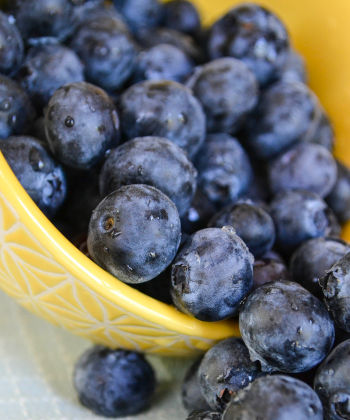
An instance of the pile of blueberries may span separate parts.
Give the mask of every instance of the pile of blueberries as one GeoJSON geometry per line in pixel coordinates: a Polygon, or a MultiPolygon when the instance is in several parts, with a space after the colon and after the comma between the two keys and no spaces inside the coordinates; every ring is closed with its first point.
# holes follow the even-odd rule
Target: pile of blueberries
{"type": "MultiPolygon", "coordinates": [[[[192,366],[183,383],[183,404],[191,413],[187,419],[258,420],[350,420],[350,246],[340,238],[340,225],[350,220],[350,170],[333,157],[334,131],[325,110],[308,86],[304,61],[291,45],[287,29],[275,14],[254,3],[239,4],[209,27],[203,27],[196,7],[186,0],[173,0],[163,5],[156,0],[114,0],[112,4],[97,0],[12,0],[0,17],[0,150],[30,197],[67,237],[99,265],[125,283],[200,320],[210,322],[238,317],[242,338],[230,338],[217,344],[192,366]]],[[[81,402],[96,413],[112,417],[136,414],[149,405],[157,385],[154,371],[142,354],[97,346],[85,352],[76,365],[74,381],[81,402]]]]}

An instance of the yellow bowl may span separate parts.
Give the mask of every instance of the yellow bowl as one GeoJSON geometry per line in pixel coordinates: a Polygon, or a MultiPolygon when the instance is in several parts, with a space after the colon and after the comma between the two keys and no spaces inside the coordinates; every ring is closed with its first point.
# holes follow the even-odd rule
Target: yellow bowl
{"type": "MultiPolygon", "coordinates": [[[[57,325],[63,326],[74,333],[109,346],[116,346],[165,355],[188,355],[206,350],[218,340],[239,334],[237,323],[233,321],[214,323],[201,322],[179,312],[174,308],[146,296],[114,278],[96,265],[79,251],[46,219],[21,186],[0,153],[0,287],[29,310],[57,325]]],[[[328,0],[268,0],[259,3],[271,8],[286,22],[296,47],[307,59],[311,85],[320,98],[335,125],[337,140],[337,156],[350,165],[350,145],[346,142],[350,136],[350,77],[350,52],[348,46],[350,39],[350,1],[338,0],[332,3],[328,0]]],[[[210,22],[239,1],[235,0],[197,0],[206,22],[210,22]]],[[[350,239],[350,225],[344,228],[344,237],[350,239]]]]}

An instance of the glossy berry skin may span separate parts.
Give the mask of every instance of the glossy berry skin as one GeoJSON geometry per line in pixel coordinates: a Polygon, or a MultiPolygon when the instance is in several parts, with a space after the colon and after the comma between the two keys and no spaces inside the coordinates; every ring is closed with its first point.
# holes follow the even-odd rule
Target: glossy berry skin
{"type": "Polygon", "coordinates": [[[261,373],[257,362],[251,362],[248,350],[242,340],[238,338],[229,338],[218,343],[207,352],[200,363],[198,375],[201,391],[207,402],[212,409],[222,412],[226,406],[239,390],[249,385],[261,373]]]}
{"type": "Polygon", "coordinates": [[[157,26],[160,21],[161,17],[162,9],[160,2],[157,0],[113,0],[114,5],[117,10],[124,18],[128,24],[132,31],[136,32],[144,28],[151,28],[157,26]]]}
{"type": "Polygon", "coordinates": [[[234,58],[227,57],[215,60],[197,68],[187,84],[201,103],[206,114],[207,126],[208,131],[214,133],[222,133],[220,132],[234,133],[239,129],[247,114],[253,110],[257,103],[259,90],[255,76],[244,63],[234,58]]]}
{"type": "Polygon", "coordinates": [[[11,75],[15,73],[18,69],[22,62],[24,57],[24,50],[23,41],[13,18],[9,16],[4,13],[0,12],[0,42],[1,46],[0,53],[0,73],[7,75],[11,75]]]}
{"type": "Polygon", "coordinates": [[[92,214],[89,227],[88,242],[88,250],[95,262],[122,281],[128,283],[141,283],[155,278],[170,265],[175,256],[180,244],[181,234],[180,219],[175,205],[165,194],[153,187],[145,185],[129,185],[121,188],[107,196],[97,207],[92,214]]]}
{"type": "Polygon", "coordinates": [[[281,281],[290,280],[290,275],[286,265],[280,256],[272,252],[265,254],[262,258],[258,259],[254,262],[253,273],[253,290],[267,283],[283,280],[281,281]]]}
{"type": "Polygon", "coordinates": [[[314,378],[314,389],[318,394],[323,404],[325,420],[341,420],[350,418],[350,340],[346,340],[335,347],[318,369],[314,378]]]}
{"type": "Polygon", "coordinates": [[[221,413],[217,412],[210,411],[196,410],[192,412],[189,415],[186,420],[221,420],[221,413]]]}
{"type": "Polygon", "coordinates": [[[16,23],[24,39],[44,37],[53,37],[62,40],[66,38],[74,31],[74,3],[69,0],[13,0],[10,5],[10,9],[16,19],[16,23]]]}
{"type": "Polygon", "coordinates": [[[270,213],[274,221],[276,229],[276,243],[279,250],[284,253],[291,253],[306,240],[319,237],[332,236],[333,233],[338,233],[337,228],[334,224],[334,217],[331,211],[323,200],[316,194],[306,191],[288,191],[277,195],[271,203],[270,208],[270,213]]]}
{"type": "Polygon", "coordinates": [[[182,216],[181,221],[183,231],[189,234],[195,233],[195,232],[208,226],[209,220],[213,217],[216,212],[216,208],[212,202],[208,198],[198,187],[192,201],[190,207],[186,213],[182,216]]]}
{"type": "Polygon", "coordinates": [[[335,184],[332,190],[326,199],[329,206],[334,212],[338,219],[342,223],[346,223],[350,218],[350,170],[344,165],[341,162],[337,161],[337,179],[335,184]]]}
{"type": "Polygon", "coordinates": [[[321,115],[320,106],[316,97],[306,85],[296,82],[279,82],[266,89],[262,94],[258,105],[254,114],[248,123],[246,138],[246,143],[256,157],[260,159],[270,159],[276,156],[300,140],[305,140],[314,133],[319,122],[321,115]]]}
{"type": "Polygon", "coordinates": [[[154,186],[167,195],[175,204],[181,216],[187,211],[190,205],[196,189],[197,179],[197,172],[185,152],[169,140],[159,137],[140,137],[129,141],[111,151],[108,155],[102,168],[99,179],[101,196],[105,196],[124,185],[137,184],[144,184],[154,186]]]}
{"type": "Polygon", "coordinates": [[[236,399],[229,405],[222,417],[222,420],[300,420],[323,420],[323,412],[321,403],[316,393],[306,384],[300,380],[292,377],[281,375],[274,375],[272,376],[264,376],[253,382],[251,386],[244,389],[239,392],[236,399]]]}
{"type": "Polygon", "coordinates": [[[3,154],[9,165],[23,187],[38,206],[46,215],[50,217],[54,215],[62,204],[66,196],[66,181],[64,173],[60,165],[57,164],[44,147],[40,140],[33,137],[25,136],[14,136],[4,140],[0,140],[0,150],[3,154]]]}
{"type": "Polygon", "coordinates": [[[95,346],[87,350],[79,359],[76,364],[74,372],[74,385],[81,403],[95,413],[107,417],[121,417],[138,414],[148,407],[155,390],[156,384],[156,380],[154,372],[151,366],[141,354],[135,352],[124,350],[114,350],[99,346],[95,346]]]}
{"type": "Polygon", "coordinates": [[[200,387],[198,375],[198,370],[202,359],[198,359],[190,367],[186,373],[182,386],[181,396],[183,405],[185,409],[191,412],[195,410],[210,410],[210,408],[203,396],[200,390],[200,387]]]}
{"type": "Polygon", "coordinates": [[[319,364],[327,355],[333,346],[335,332],[333,323],[324,304],[305,289],[297,283],[289,281],[277,281],[273,283],[268,283],[258,288],[249,295],[239,315],[239,326],[242,338],[248,348],[252,361],[260,361],[263,371],[272,372],[277,371],[291,373],[304,372],[319,364]]]}
{"type": "Polygon", "coordinates": [[[117,145],[119,138],[119,119],[113,103],[106,93],[100,88],[84,82],[67,84],[56,91],[50,100],[45,112],[45,132],[51,151],[60,161],[70,167],[81,169],[89,169],[103,158],[106,151],[117,145]]]}
{"type": "Polygon", "coordinates": [[[137,58],[133,77],[133,81],[136,83],[143,80],[171,80],[183,83],[192,71],[194,66],[192,61],[181,49],[169,44],[159,44],[147,50],[140,52],[137,58]]]}
{"type": "Polygon", "coordinates": [[[212,25],[209,33],[208,44],[208,50],[209,56],[213,59],[226,56],[231,56],[241,60],[254,72],[260,84],[264,85],[274,80],[285,64],[288,55],[289,47],[289,39],[287,31],[284,25],[277,16],[266,9],[255,4],[247,3],[232,9],[225,15],[212,25]]]}
{"type": "Polygon", "coordinates": [[[228,206],[218,213],[214,217],[209,224],[210,227],[215,227],[232,226],[236,232],[246,244],[251,252],[256,258],[262,256],[271,249],[275,241],[275,228],[274,223],[270,215],[261,206],[257,205],[250,201],[240,201],[236,203],[228,206]]]}
{"type": "Polygon", "coordinates": [[[29,98],[25,91],[20,86],[18,83],[5,76],[0,75],[0,138],[6,138],[13,135],[26,133],[32,120],[34,119],[35,113],[29,98]]]}
{"type": "Polygon", "coordinates": [[[204,141],[205,133],[205,116],[201,106],[190,90],[176,82],[170,81],[145,81],[132,86],[126,90],[121,97],[119,106],[123,133],[129,139],[145,136],[158,136],[167,138],[172,141],[187,152],[190,157],[194,156],[204,141]]]}
{"type": "Polygon", "coordinates": [[[279,76],[279,80],[287,82],[300,82],[306,84],[308,80],[308,76],[305,61],[301,54],[291,48],[288,53],[286,61],[283,67],[279,76]]]}
{"type": "Polygon", "coordinates": [[[66,84],[76,82],[80,82],[84,81],[84,70],[83,65],[77,55],[70,49],[59,44],[53,44],[34,47],[30,49],[22,66],[19,73],[18,78],[22,86],[29,95],[33,103],[39,108],[44,107],[57,89],[66,84]]]}
{"type": "Polygon", "coordinates": [[[214,203],[220,205],[224,205],[235,201],[247,191],[250,185],[253,175],[249,158],[245,151],[236,138],[234,138],[227,134],[210,134],[207,137],[203,148],[198,155],[195,164],[198,170],[198,182],[199,186],[209,199],[214,203]]]}
{"type": "Polygon", "coordinates": [[[310,143],[300,143],[282,154],[270,163],[268,172],[270,189],[273,195],[284,191],[300,189],[313,192],[323,198],[329,194],[334,186],[337,178],[337,168],[336,161],[328,150],[322,146],[310,143]]]}
{"type": "Polygon", "coordinates": [[[163,9],[163,18],[162,22],[164,26],[191,35],[197,35],[201,28],[200,16],[199,13],[194,4],[189,1],[185,0],[172,0],[164,4],[163,9]]]}
{"type": "Polygon", "coordinates": [[[334,318],[336,325],[350,334],[350,253],[347,253],[326,272],[325,276],[320,279],[320,283],[323,293],[325,302],[328,309],[334,318]]]}
{"type": "Polygon", "coordinates": [[[171,291],[173,302],[178,309],[203,321],[216,321],[232,317],[237,314],[241,302],[249,292],[252,286],[253,257],[244,243],[234,232],[233,228],[225,227],[221,229],[215,228],[200,230],[190,237],[176,258],[172,266],[172,280],[171,291]]]}
{"type": "Polygon", "coordinates": [[[85,68],[85,75],[87,80],[107,90],[112,90],[119,89],[127,80],[131,75],[134,69],[136,61],[136,46],[130,35],[126,29],[124,23],[118,19],[113,17],[98,17],[87,22],[79,28],[72,39],[70,46],[78,55],[84,64],[85,68]]]}
{"type": "Polygon", "coordinates": [[[305,242],[294,252],[290,261],[290,271],[293,281],[300,283],[304,287],[316,296],[322,299],[322,292],[319,281],[334,264],[347,253],[350,252],[350,248],[348,244],[340,239],[334,238],[316,238],[305,242]]]}

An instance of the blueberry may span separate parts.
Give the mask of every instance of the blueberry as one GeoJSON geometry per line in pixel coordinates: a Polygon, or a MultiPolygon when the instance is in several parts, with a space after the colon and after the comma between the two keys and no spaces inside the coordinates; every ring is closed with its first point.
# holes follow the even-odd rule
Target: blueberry
{"type": "Polygon", "coordinates": [[[189,1],[185,0],[172,0],[164,4],[163,9],[163,24],[167,27],[191,35],[197,35],[201,28],[201,24],[200,17],[199,13],[194,4],[189,1]]]}
{"type": "Polygon", "coordinates": [[[279,82],[266,89],[262,94],[258,105],[254,114],[248,122],[246,137],[245,141],[255,156],[261,159],[269,159],[279,154],[300,140],[305,140],[314,133],[319,123],[321,116],[320,106],[316,97],[306,85],[296,82],[279,82]]]}
{"type": "Polygon", "coordinates": [[[227,57],[212,61],[196,69],[193,75],[187,84],[201,103],[206,114],[207,120],[207,131],[216,133],[220,132],[235,133],[240,127],[248,113],[254,109],[258,100],[258,86],[254,75],[243,62],[233,58],[227,57]]]}
{"type": "Polygon", "coordinates": [[[318,369],[314,379],[314,388],[318,394],[323,404],[324,414],[326,420],[335,420],[350,419],[350,340],[347,340],[338,345],[329,355],[318,369]]]}
{"type": "Polygon", "coordinates": [[[198,180],[199,186],[211,201],[219,205],[224,205],[229,203],[235,201],[245,193],[248,189],[252,179],[252,168],[248,156],[236,138],[234,138],[227,134],[209,134],[203,148],[198,155],[195,164],[198,170],[198,180]]]}
{"type": "Polygon", "coordinates": [[[320,283],[323,293],[325,302],[334,319],[337,326],[350,333],[350,253],[347,253],[327,271],[324,277],[320,279],[320,283]]]}
{"type": "Polygon", "coordinates": [[[50,217],[54,215],[65,199],[66,193],[66,181],[64,173],[62,169],[49,154],[40,141],[36,138],[24,136],[14,136],[4,140],[0,140],[0,149],[11,168],[21,184],[33,200],[44,213],[50,217]]]}
{"type": "Polygon", "coordinates": [[[190,207],[187,212],[183,215],[181,219],[182,227],[183,231],[189,234],[195,233],[197,231],[206,227],[207,227],[209,221],[215,213],[216,209],[214,205],[208,198],[201,190],[197,188],[196,192],[192,201],[190,207]]]}
{"type": "Polygon", "coordinates": [[[275,79],[284,66],[288,56],[289,46],[289,39],[287,31],[284,25],[277,16],[261,6],[255,4],[247,3],[232,9],[225,15],[212,25],[208,39],[208,51],[211,58],[213,59],[226,56],[231,56],[239,59],[246,63],[250,69],[254,72],[258,80],[261,84],[265,84],[275,79]]]}
{"type": "Polygon", "coordinates": [[[269,372],[277,371],[292,373],[307,371],[321,362],[327,355],[333,346],[334,338],[334,325],[323,303],[297,283],[289,281],[277,281],[272,283],[268,283],[258,288],[249,295],[239,315],[239,326],[242,338],[249,350],[252,361],[260,361],[263,370],[269,372]]]}
{"type": "Polygon", "coordinates": [[[6,138],[12,135],[26,133],[32,120],[34,119],[35,113],[28,96],[24,90],[14,81],[5,76],[0,75],[0,138],[6,138]]]}
{"type": "Polygon", "coordinates": [[[329,151],[322,146],[310,143],[301,143],[293,147],[279,156],[269,164],[269,183],[272,193],[276,194],[283,191],[301,189],[313,192],[322,197],[328,196],[335,184],[337,177],[337,166],[335,160],[329,151]]]}
{"type": "Polygon", "coordinates": [[[129,28],[122,15],[117,11],[112,3],[101,0],[90,0],[80,5],[75,7],[75,15],[76,29],[88,23],[89,21],[102,18],[107,19],[114,18],[119,20],[119,25],[126,31],[124,32],[129,32],[129,28]]]}
{"type": "Polygon", "coordinates": [[[324,147],[331,152],[334,148],[334,130],[328,116],[321,107],[320,114],[318,117],[318,122],[313,133],[305,138],[305,140],[314,143],[318,144],[324,147]]]}
{"type": "Polygon", "coordinates": [[[254,262],[253,273],[253,290],[267,283],[283,280],[290,280],[290,276],[287,268],[283,260],[279,255],[272,252],[269,252],[259,259],[254,262]]]}
{"type": "Polygon", "coordinates": [[[217,321],[235,316],[241,303],[252,287],[253,257],[244,243],[234,232],[233,228],[225,227],[221,229],[215,228],[200,230],[191,236],[177,256],[172,266],[172,279],[171,292],[174,304],[178,309],[203,321],[217,321]]]}
{"type": "Polygon", "coordinates": [[[317,195],[311,192],[305,191],[286,191],[276,196],[272,202],[270,208],[270,213],[274,221],[276,229],[276,243],[280,251],[284,253],[291,253],[306,240],[319,237],[332,236],[337,233],[338,227],[333,225],[335,223],[333,214],[324,201],[317,195]]]}
{"type": "Polygon", "coordinates": [[[223,415],[222,420],[323,420],[323,412],[321,403],[316,393],[306,384],[298,379],[282,375],[274,375],[272,376],[264,376],[253,382],[251,386],[244,389],[239,392],[236,399],[230,404],[223,415]]]}
{"type": "Polygon", "coordinates": [[[349,244],[339,239],[333,238],[316,238],[305,242],[294,252],[290,262],[290,270],[292,278],[294,281],[299,283],[317,297],[322,298],[322,291],[319,283],[319,279],[324,276],[331,267],[350,250],[349,244]]]}
{"type": "Polygon", "coordinates": [[[19,73],[18,78],[22,86],[28,93],[33,103],[39,108],[44,107],[57,89],[66,84],[76,82],[80,82],[84,80],[84,71],[83,66],[80,60],[74,52],[68,48],[58,44],[54,45],[44,45],[31,48],[28,53],[19,73]]]}
{"type": "Polygon", "coordinates": [[[201,391],[207,402],[211,408],[221,412],[240,389],[244,388],[257,378],[260,373],[259,364],[251,361],[248,350],[242,340],[238,338],[229,338],[218,343],[207,352],[200,363],[198,374],[201,391]]]}
{"type": "Polygon", "coordinates": [[[290,49],[285,63],[280,73],[279,78],[281,81],[290,82],[296,82],[307,83],[308,78],[306,66],[304,58],[296,51],[292,49],[290,49]]]}
{"type": "Polygon", "coordinates": [[[88,250],[95,262],[125,283],[141,283],[153,279],[168,267],[174,258],[179,247],[181,236],[181,229],[179,216],[175,205],[165,194],[153,187],[145,185],[129,185],[121,188],[107,196],[97,207],[94,211],[90,221],[88,239],[88,250]]]}
{"type": "Polygon", "coordinates": [[[136,61],[136,46],[129,33],[126,31],[125,26],[119,19],[112,17],[98,17],[87,22],[78,29],[74,36],[70,45],[73,50],[78,54],[85,66],[85,73],[87,80],[98,85],[107,90],[114,90],[120,88],[132,74],[136,61]]]}
{"type": "Polygon", "coordinates": [[[134,82],[138,82],[144,80],[171,80],[179,82],[183,82],[189,76],[193,69],[193,62],[181,49],[169,44],[159,44],[147,50],[140,52],[137,58],[135,70],[133,78],[134,82]]]}
{"type": "Polygon", "coordinates": [[[197,179],[197,171],[182,149],[167,139],[159,137],[140,137],[127,142],[110,152],[105,162],[100,174],[100,187],[101,195],[105,196],[123,185],[138,184],[152,185],[167,195],[175,204],[181,217],[189,208],[196,189],[197,179]]]}
{"type": "Polygon", "coordinates": [[[16,19],[16,23],[19,29],[22,34],[23,38],[54,37],[63,40],[73,32],[74,28],[74,3],[70,0],[13,0],[10,5],[10,9],[16,19]]]}
{"type": "Polygon", "coordinates": [[[148,48],[161,44],[169,44],[174,46],[182,50],[185,54],[196,62],[201,62],[203,59],[203,53],[201,49],[194,40],[191,36],[185,34],[175,30],[167,28],[160,27],[149,30],[144,30],[139,33],[137,37],[138,41],[143,47],[148,48]]]}
{"type": "Polygon", "coordinates": [[[21,64],[24,57],[24,50],[23,41],[21,36],[15,24],[15,21],[12,16],[9,16],[4,13],[0,12],[0,42],[1,46],[0,53],[0,73],[7,75],[13,75],[18,69],[21,64]]]}
{"type": "Polygon", "coordinates": [[[154,371],[143,355],[135,352],[124,350],[113,350],[100,346],[95,346],[84,353],[79,359],[76,364],[74,374],[74,385],[81,403],[98,415],[109,417],[121,417],[138,414],[148,407],[155,390],[156,382],[154,371]]]}
{"type": "Polygon", "coordinates": [[[242,201],[228,206],[214,216],[209,225],[211,227],[222,227],[226,225],[232,226],[235,230],[237,235],[241,237],[248,247],[251,253],[256,257],[260,257],[270,250],[274,244],[275,238],[275,230],[274,223],[271,217],[261,206],[257,205],[250,201],[242,201]]]}
{"type": "Polygon", "coordinates": [[[217,412],[209,411],[197,410],[192,411],[186,420],[221,420],[221,414],[217,412]]]}
{"type": "Polygon", "coordinates": [[[151,28],[157,26],[161,19],[162,9],[160,2],[157,0],[113,0],[114,5],[119,13],[121,13],[132,30],[136,32],[144,28],[151,28]]]}
{"type": "Polygon", "coordinates": [[[190,157],[194,156],[204,141],[205,135],[205,116],[200,104],[192,94],[190,90],[176,82],[172,81],[145,81],[134,85],[125,91],[121,97],[120,104],[121,119],[123,132],[128,139],[144,136],[158,136],[167,138],[188,152],[190,157]]]}
{"type": "Polygon", "coordinates": [[[181,395],[183,404],[186,410],[190,411],[197,410],[209,410],[210,408],[207,403],[202,394],[200,388],[198,374],[198,370],[202,359],[198,359],[190,367],[186,373],[182,386],[182,390],[181,395]]]}
{"type": "Polygon", "coordinates": [[[102,159],[106,151],[117,144],[119,135],[119,122],[118,115],[110,98],[102,89],[84,82],[67,84],[56,91],[50,100],[45,113],[45,126],[46,136],[51,150],[60,161],[70,167],[82,169],[88,169],[102,159]]]}
{"type": "Polygon", "coordinates": [[[342,223],[346,223],[350,218],[350,170],[344,165],[341,162],[337,161],[337,179],[333,189],[327,197],[326,200],[329,206],[334,212],[338,219],[342,223]]]}

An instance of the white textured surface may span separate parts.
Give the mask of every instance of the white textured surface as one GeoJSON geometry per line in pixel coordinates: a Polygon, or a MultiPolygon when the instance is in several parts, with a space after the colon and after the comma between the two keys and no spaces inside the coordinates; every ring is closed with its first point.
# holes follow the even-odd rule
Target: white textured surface
{"type": "MultiPolygon", "coordinates": [[[[75,361],[84,350],[89,347],[90,343],[59,328],[51,325],[45,321],[27,312],[2,292],[0,292],[0,419],[13,420],[89,420],[102,418],[92,414],[81,406],[77,400],[72,384],[72,372],[75,361]]],[[[180,420],[186,418],[186,414],[181,404],[180,395],[180,384],[189,362],[189,360],[152,357],[148,358],[156,369],[159,385],[155,400],[150,410],[135,417],[130,417],[126,419],[159,420],[180,420]]]]}

